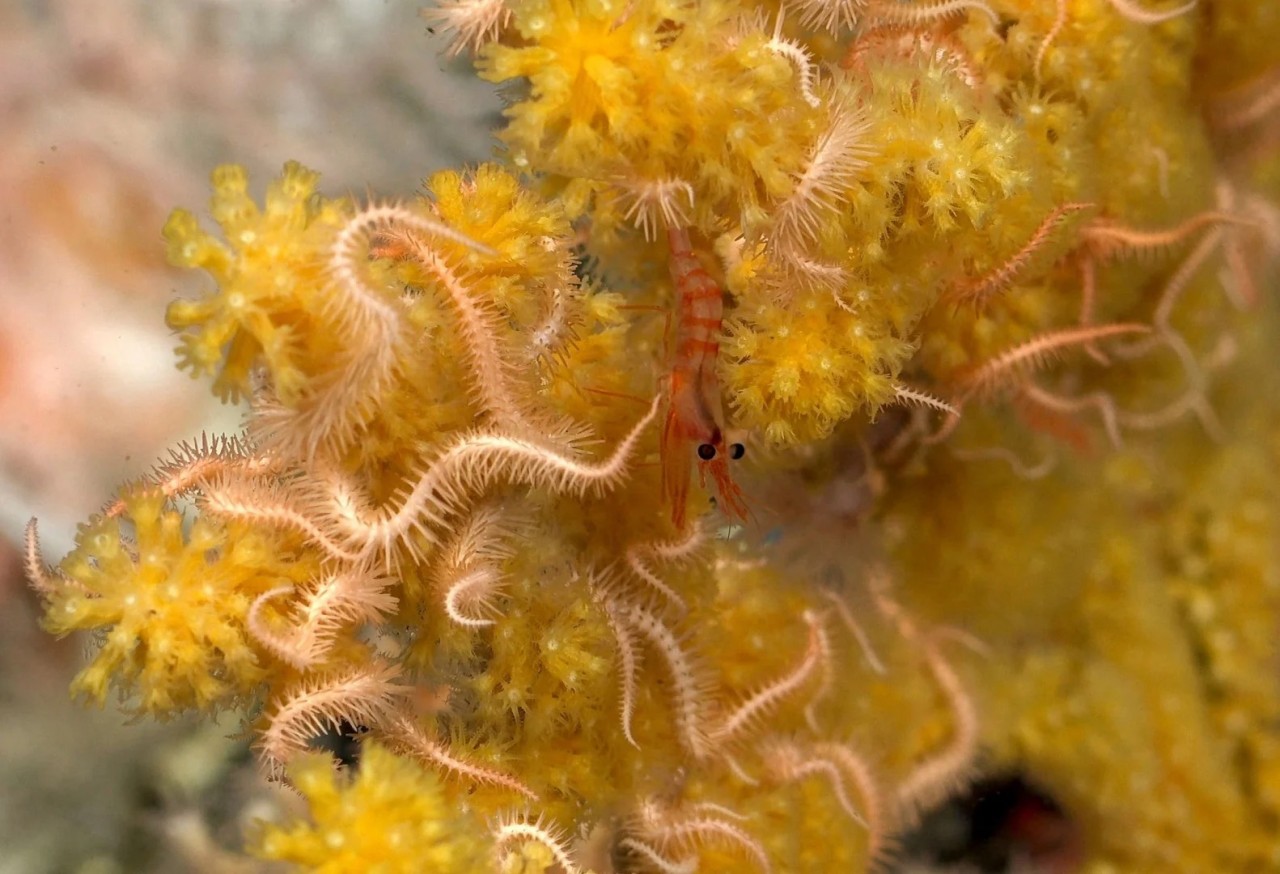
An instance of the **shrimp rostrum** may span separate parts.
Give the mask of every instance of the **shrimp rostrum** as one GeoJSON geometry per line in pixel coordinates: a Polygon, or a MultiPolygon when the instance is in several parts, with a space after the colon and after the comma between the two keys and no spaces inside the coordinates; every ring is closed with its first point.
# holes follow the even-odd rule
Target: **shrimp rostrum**
{"type": "Polygon", "coordinates": [[[722,290],[704,268],[693,250],[687,229],[674,227],[668,230],[671,275],[675,289],[676,305],[668,387],[668,408],[660,446],[664,496],[671,509],[673,523],[678,529],[684,527],[692,467],[696,464],[704,488],[709,477],[720,509],[731,518],[746,520],[748,510],[741,491],[730,474],[729,461],[740,459],[746,451],[742,443],[727,441],[717,366],[724,300],[722,290]]]}

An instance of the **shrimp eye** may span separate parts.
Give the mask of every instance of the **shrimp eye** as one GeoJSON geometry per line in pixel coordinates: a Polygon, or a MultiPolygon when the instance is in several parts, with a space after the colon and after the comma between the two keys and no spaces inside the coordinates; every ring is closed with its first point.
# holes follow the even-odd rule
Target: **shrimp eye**
{"type": "Polygon", "coordinates": [[[732,443],[729,448],[730,458],[734,460],[741,459],[745,454],[745,448],[743,444],[739,443],[732,443]]]}
{"type": "Polygon", "coordinates": [[[698,457],[704,461],[709,461],[714,459],[716,455],[716,449],[713,444],[705,443],[699,445],[697,449],[698,457]]]}

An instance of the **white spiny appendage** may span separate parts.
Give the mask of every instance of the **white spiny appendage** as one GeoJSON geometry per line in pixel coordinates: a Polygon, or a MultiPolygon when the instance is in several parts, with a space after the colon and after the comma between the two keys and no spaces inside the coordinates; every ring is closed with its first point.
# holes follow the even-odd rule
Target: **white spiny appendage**
{"type": "Polygon", "coordinates": [[[924,406],[956,416],[960,415],[960,411],[950,404],[926,392],[896,382],[893,387],[895,392],[895,397],[899,402],[924,406]]]}
{"type": "Polygon", "coordinates": [[[781,269],[781,274],[775,278],[766,276],[765,281],[770,285],[773,298],[784,303],[794,295],[794,287],[798,285],[805,290],[830,292],[837,306],[849,313],[857,315],[858,311],[844,300],[841,293],[849,278],[849,271],[840,265],[823,262],[799,250],[784,249],[776,253],[779,257],[778,265],[781,269]]]}
{"type": "Polygon", "coordinates": [[[25,528],[24,545],[24,569],[30,585],[40,595],[45,598],[50,598],[63,588],[67,581],[52,574],[43,559],[39,543],[37,519],[33,517],[28,522],[25,528]]]}
{"type": "Polygon", "coordinates": [[[451,620],[460,625],[476,628],[494,624],[494,620],[484,615],[495,612],[505,579],[500,564],[515,553],[511,544],[520,526],[495,503],[476,509],[444,547],[435,566],[434,585],[443,595],[444,610],[451,620]]]}
{"type": "Polygon", "coordinates": [[[921,811],[929,808],[949,795],[968,778],[977,758],[979,737],[979,721],[975,705],[956,672],[942,655],[935,641],[923,639],[923,656],[950,706],[954,722],[951,742],[934,756],[922,762],[902,780],[897,789],[899,804],[906,810],[921,811]]]}
{"type": "Polygon", "coordinates": [[[641,660],[641,654],[629,626],[622,618],[625,607],[611,600],[606,596],[597,592],[597,596],[617,643],[621,672],[621,685],[619,706],[621,723],[624,737],[636,749],[640,748],[633,735],[632,724],[637,681],[641,660]]]}
{"type": "Polygon", "coordinates": [[[945,298],[956,303],[968,303],[981,307],[994,293],[1010,288],[1032,261],[1037,252],[1044,248],[1056,230],[1073,214],[1094,208],[1095,204],[1084,202],[1074,202],[1064,204],[1050,211],[1020,249],[1004,261],[981,276],[963,280],[955,285],[945,294],[945,298]]]}
{"type": "Polygon", "coordinates": [[[297,640],[291,640],[287,634],[281,634],[269,627],[262,615],[265,606],[276,599],[294,593],[295,589],[294,585],[284,585],[268,590],[255,598],[245,616],[245,626],[256,642],[267,649],[278,658],[301,670],[310,665],[314,657],[314,641],[301,643],[297,640]]]}
{"type": "Polygon", "coordinates": [[[806,27],[834,34],[854,28],[867,6],[867,0],[785,0],[785,5],[798,13],[800,23],[806,27]]]}
{"type": "Polygon", "coordinates": [[[815,754],[835,763],[852,782],[861,799],[862,807],[861,821],[869,832],[868,857],[876,860],[884,846],[886,823],[886,813],[880,791],[870,768],[862,757],[849,745],[832,742],[818,742],[811,745],[815,754]]]}
{"type": "Polygon", "coordinates": [[[358,426],[376,413],[379,399],[393,381],[404,339],[405,311],[397,295],[391,289],[372,283],[365,270],[373,236],[393,230],[408,230],[431,239],[445,240],[490,256],[495,251],[436,219],[395,203],[373,203],[351,216],[335,237],[329,253],[321,307],[321,318],[341,331],[344,346],[336,368],[315,378],[311,392],[276,426],[276,435],[285,438],[297,457],[310,458],[321,445],[333,452],[350,444],[358,426]]]}
{"type": "Polygon", "coordinates": [[[582,289],[576,282],[553,284],[547,294],[546,309],[541,321],[528,331],[525,339],[527,350],[525,357],[527,361],[548,361],[562,355],[574,343],[576,323],[572,313],[574,298],[582,294],[582,289]]]}
{"type": "Polygon", "coordinates": [[[549,849],[564,874],[580,874],[581,870],[573,861],[566,835],[563,828],[549,823],[544,815],[540,815],[532,821],[525,816],[505,816],[495,823],[492,830],[495,838],[495,849],[498,850],[507,844],[520,841],[534,841],[540,843],[549,849]]]}
{"type": "Polygon", "coordinates": [[[1010,349],[985,362],[963,378],[961,403],[976,394],[988,393],[1012,382],[1019,376],[1039,368],[1066,349],[1087,344],[1102,339],[1130,333],[1145,333],[1150,330],[1148,326],[1134,323],[1119,323],[1115,324],[1062,329],[1044,333],[1010,349]]]}
{"type": "Polygon", "coordinates": [[[795,69],[802,98],[812,107],[817,108],[821,102],[813,89],[817,78],[817,70],[809,50],[794,40],[782,38],[783,15],[779,12],[773,35],[766,45],[769,50],[789,61],[795,69]]]}
{"type": "Polygon", "coordinates": [[[830,105],[827,129],[816,139],[806,169],[796,178],[794,190],[776,209],[771,241],[783,256],[804,254],[807,245],[817,237],[823,218],[836,213],[848,189],[866,166],[871,150],[867,140],[868,123],[860,110],[848,103],[837,101],[830,105]]]}
{"type": "Polygon", "coordinates": [[[198,440],[184,441],[175,448],[169,450],[170,459],[156,465],[146,480],[169,497],[174,497],[199,486],[201,481],[231,466],[251,464],[249,445],[244,438],[233,435],[211,435],[203,431],[198,440]]]}
{"type": "Polygon", "coordinates": [[[697,856],[676,860],[668,859],[647,843],[634,838],[624,838],[617,843],[619,847],[630,851],[641,858],[650,866],[662,874],[695,874],[699,868],[697,856]]]}
{"type": "Polygon", "coordinates": [[[477,51],[485,44],[497,38],[510,21],[511,11],[505,0],[438,0],[437,8],[422,9],[422,16],[445,32],[452,32],[453,36],[448,49],[449,55],[456,55],[466,51],[473,53],[477,51]]]}
{"type": "Polygon", "coordinates": [[[633,573],[666,599],[673,606],[682,613],[686,613],[688,608],[684,599],[651,569],[645,559],[652,557],[671,560],[679,560],[692,554],[707,541],[706,534],[696,522],[691,524],[689,534],[680,540],[672,541],[631,544],[626,551],[626,562],[633,573]]]}
{"type": "MultiPolygon", "coordinates": [[[[487,256],[497,256],[498,252],[435,218],[412,210],[400,203],[371,203],[351,217],[339,232],[330,249],[328,271],[330,279],[357,290],[363,286],[360,267],[369,252],[369,242],[373,235],[393,230],[411,230],[432,239],[443,239],[487,256]]],[[[353,297],[345,302],[357,308],[351,315],[358,320],[375,324],[392,315],[387,309],[387,299],[380,296],[363,296],[353,293],[353,297]]]]}
{"type": "Polygon", "coordinates": [[[681,809],[691,813],[718,815],[739,822],[748,822],[750,817],[716,802],[703,800],[682,805],[681,809]]]}
{"type": "Polygon", "coordinates": [[[286,487],[274,481],[242,476],[232,477],[222,475],[204,486],[200,509],[214,516],[252,522],[273,528],[287,528],[299,531],[331,558],[343,564],[355,564],[361,561],[361,553],[355,550],[349,551],[339,542],[331,538],[300,505],[299,496],[290,493],[286,487]]]}
{"type": "Polygon", "coordinates": [[[1128,227],[1106,219],[1096,219],[1082,227],[1079,234],[1080,240],[1085,243],[1092,254],[1105,261],[1126,257],[1157,258],[1165,255],[1203,230],[1223,225],[1252,226],[1252,222],[1238,215],[1218,210],[1204,210],[1171,227],[1154,229],[1128,227]]]}
{"type": "Polygon", "coordinates": [[[875,16],[878,22],[916,25],[934,22],[944,18],[974,10],[985,14],[994,25],[999,23],[999,17],[985,0],[935,0],[915,4],[902,3],[897,0],[877,0],[873,7],[875,16]]]}
{"type": "Polygon", "coordinates": [[[478,563],[499,563],[511,557],[516,553],[512,540],[527,529],[527,519],[496,502],[492,502],[477,507],[464,522],[456,528],[454,536],[443,548],[441,554],[441,563],[448,568],[463,568],[478,563]]]}
{"type": "MultiPolygon", "coordinates": [[[[253,472],[271,464],[270,456],[250,456],[250,440],[245,437],[230,435],[211,435],[203,431],[198,440],[184,441],[177,447],[169,450],[169,460],[156,463],[151,473],[144,477],[143,482],[159,490],[169,499],[199,488],[210,478],[235,467],[253,472]]],[[[103,515],[113,518],[123,514],[126,508],[124,500],[116,498],[102,509],[103,515]]]]}
{"type": "MultiPolygon", "coordinates": [[[[701,846],[716,845],[737,850],[747,856],[764,872],[771,872],[772,868],[763,845],[742,826],[718,814],[725,809],[718,806],[692,805],[667,806],[650,799],[641,803],[635,818],[635,826],[642,836],[657,846],[661,852],[669,852],[674,849],[683,853],[695,854],[701,846]]],[[[735,819],[742,818],[734,814],[735,819]]]]}
{"type": "Polygon", "coordinates": [[[407,493],[400,496],[398,509],[328,518],[336,525],[324,533],[369,559],[381,551],[386,567],[394,566],[396,546],[407,541],[416,531],[427,543],[439,543],[439,530],[445,522],[462,512],[475,495],[500,479],[547,489],[558,494],[584,495],[590,489],[608,490],[626,475],[631,456],[644,430],[656,417],[662,398],[657,396],[646,413],[616,447],[612,455],[596,463],[579,461],[523,438],[485,431],[462,437],[440,453],[427,466],[407,493]]]}
{"type": "Polygon", "coordinates": [[[297,590],[290,586],[277,587],[256,597],[246,616],[246,626],[257,641],[298,670],[307,670],[326,657],[342,628],[380,620],[395,609],[398,600],[385,590],[393,580],[356,571],[326,575],[297,590]],[[286,613],[288,626],[281,631],[269,626],[261,614],[265,605],[287,594],[297,594],[301,596],[286,613]]]}
{"type": "Polygon", "coordinates": [[[839,804],[846,814],[857,823],[866,827],[867,822],[854,804],[845,785],[844,776],[838,765],[830,759],[817,753],[812,749],[786,739],[773,739],[762,744],[761,754],[776,780],[784,782],[797,782],[813,776],[820,776],[827,779],[839,804]]]}
{"type": "Polygon", "coordinates": [[[399,234],[412,254],[413,259],[433,276],[453,308],[466,360],[472,372],[471,390],[480,408],[488,417],[493,427],[528,439],[545,442],[549,429],[530,415],[528,399],[531,393],[515,363],[517,356],[504,340],[502,335],[505,317],[492,302],[479,296],[450,264],[445,255],[420,238],[416,233],[399,234]]]}
{"type": "MultiPolygon", "coordinates": [[[[872,596],[879,611],[898,628],[899,633],[907,644],[918,649],[951,709],[954,723],[951,742],[935,755],[919,764],[899,784],[896,792],[899,811],[905,815],[914,815],[936,803],[953,791],[969,776],[978,752],[979,722],[976,707],[958,675],[939,650],[937,639],[941,633],[922,633],[901,605],[888,595],[888,578],[881,569],[868,581],[872,596]]],[[[968,635],[961,635],[962,640],[968,639],[968,635]]]]}
{"type": "Polygon", "coordinates": [[[495,568],[482,566],[463,570],[453,577],[445,592],[443,604],[446,615],[455,623],[466,627],[477,628],[493,625],[496,621],[483,615],[495,611],[495,601],[501,593],[503,577],[495,568]]]}
{"type": "Polygon", "coordinates": [[[712,702],[712,683],[705,671],[686,651],[682,642],[659,617],[645,607],[635,604],[620,604],[618,609],[620,621],[643,635],[665,663],[672,681],[676,727],[682,743],[694,759],[703,759],[711,752],[705,728],[707,714],[712,702]]]}
{"type": "Polygon", "coordinates": [[[399,699],[411,693],[411,687],[395,683],[400,668],[392,664],[377,662],[329,674],[309,675],[295,682],[270,701],[265,709],[268,724],[258,742],[269,768],[276,774],[294,754],[305,751],[312,739],[345,723],[355,726],[376,727],[390,725],[396,716],[399,699]]]}
{"type": "Polygon", "coordinates": [[[678,178],[644,179],[624,177],[614,180],[613,184],[623,191],[622,200],[629,205],[624,216],[625,220],[633,222],[642,232],[646,240],[655,240],[662,229],[683,227],[689,223],[689,216],[685,205],[681,203],[682,196],[689,209],[693,207],[694,191],[689,183],[678,178]]]}
{"type": "Polygon", "coordinates": [[[873,648],[867,635],[862,626],[853,615],[848,605],[840,595],[828,589],[823,589],[821,593],[825,598],[831,602],[841,620],[848,630],[854,637],[862,651],[867,662],[875,673],[882,675],[886,674],[886,668],[873,648]]]}
{"type": "Polygon", "coordinates": [[[1152,25],[1162,23],[1184,15],[1196,7],[1198,0],[1191,0],[1179,6],[1164,10],[1156,11],[1145,8],[1133,0],[1108,0],[1112,7],[1123,17],[1133,22],[1146,25],[1152,25]]]}
{"type": "Polygon", "coordinates": [[[784,699],[800,691],[823,666],[823,662],[830,657],[829,642],[819,616],[812,611],[805,611],[804,618],[809,628],[809,638],[805,653],[795,669],[771,682],[750,696],[717,727],[712,738],[718,742],[730,741],[758,723],[770,711],[779,706],[784,699]]]}
{"type": "Polygon", "coordinates": [[[825,626],[820,622],[818,626],[817,640],[819,664],[821,672],[819,685],[805,706],[804,713],[806,723],[815,734],[820,733],[817,717],[817,707],[829,695],[835,684],[834,659],[831,649],[830,641],[825,631],[825,626]]]}
{"type": "Polygon", "coordinates": [[[536,802],[539,797],[534,790],[515,777],[500,770],[466,761],[451,753],[446,746],[429,737],[410,719],[400,716],[389,726],[385,727],[386,733],[404,751],[426,763],[442,768],[448,774],[480,784],[503,787],[522,795],[536,802]]]}

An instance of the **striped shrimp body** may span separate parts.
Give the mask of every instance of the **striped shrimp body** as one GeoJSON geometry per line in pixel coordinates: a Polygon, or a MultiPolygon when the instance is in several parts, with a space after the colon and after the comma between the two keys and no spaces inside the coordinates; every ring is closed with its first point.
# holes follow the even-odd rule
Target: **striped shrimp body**
{"type": "Polygon", "coordinates": [[[748,511],[742,493],[730,475],[729,461],[741,458],[745,450],[741,443],[727,443],[717,366],[719,336],[723,315],[723,291],[704,269],[693,250],[686,228],[673,228],[668,231],[670,250],[670,269],[677,300],[672,360],[668,385],[668,407],[661,445],[664,498],[670,504],[675,527],[683,529],[692,467],[696,462],[704,488],[709,474],[721,509],[730,517],[745,520],[748,511]]]}

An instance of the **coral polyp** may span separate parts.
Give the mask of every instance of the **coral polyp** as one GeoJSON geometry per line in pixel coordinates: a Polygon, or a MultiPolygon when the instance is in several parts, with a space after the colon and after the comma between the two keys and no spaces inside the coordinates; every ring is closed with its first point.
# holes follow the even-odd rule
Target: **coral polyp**
{"type": "Polygon", "coordinates": [[[75,689],[100,702],[112,687],[140,714],[231,711],[243,718],[267,775],[297,787],[309,812],[255,832],[251,852],[313,870],[684,871],[872,871],[924,817],[986,774],[1020,773],[1054,799],[1074,838],[1020,850],[1046,870],[1249,871],[1280,869],[1280,676],[1275,669],[1280,621],[1274,287],[1280,250],[1279,16],[1246,0],[1180,5],[1113,0],[775,3],[451,0],[427,16],[508,95],[500,161],[431,177],[423,197],[367,203],[321,196],[318,174],[291,161],[258,204],[241,167],[214,171],[213,234],[182,209],[164,227],[171,261],[209,274],[209,292],[169,306],[181,365],[250,409],[245,434],[193,444],[133,484],[81,529],[74,552],[50,569],[30,528],[27,563],[51,632],[91,631],[98,644],[75,689]],[[734,454],[734,478],[698,483],[693,437],[673,449],[670,422],[706,424],[705,446],[734,454]],[[323,734],[361,730],[360,762],[346,775],[312,749],[323,734]]]}

